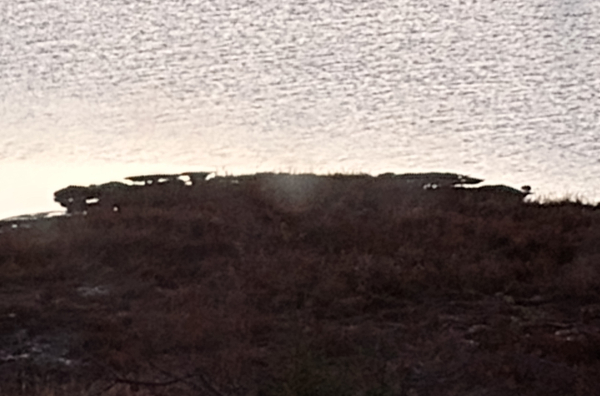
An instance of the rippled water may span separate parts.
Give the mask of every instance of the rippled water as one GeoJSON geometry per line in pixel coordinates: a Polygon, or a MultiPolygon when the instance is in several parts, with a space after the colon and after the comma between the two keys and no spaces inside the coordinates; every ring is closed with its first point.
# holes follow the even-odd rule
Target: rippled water
{"type": "Polygon", "coordinates": [[[578,194],[600,200],[600,183],[595,176],[600,170],[600,2],[592,0],[366,1],[293,0],[284,2],[228,0],[14,0],[0,3],[0,205],[0,214],[54,207],[51,192],[67,184],[100,182],[141,173],[163,171],[216,170],[222,172],[252,172],[260,170],[329,172],[452,171],[516,185],[531,184],[539,194],[578,194]]]}

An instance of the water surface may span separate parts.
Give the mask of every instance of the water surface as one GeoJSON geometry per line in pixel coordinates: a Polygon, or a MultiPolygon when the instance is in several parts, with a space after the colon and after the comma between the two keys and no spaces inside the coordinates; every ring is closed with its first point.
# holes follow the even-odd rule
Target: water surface
{"type": "Polygon", "coordinates": [[[51,192],[68,184],[101,182],[138,173],[203,170],[233,173],[263,171],[322,172],[452,171],[514,185],[531,184],[540,196],[572,194],[600,200],[599,162],[600,136],[600,2],[591,0],[423,1],[335,1],[313,0],[274,2],[231,0],[157,0],[104,2],[95,0],[22,0],[0,3],[0,151],[1,215],[53,207],[51,192]]]}

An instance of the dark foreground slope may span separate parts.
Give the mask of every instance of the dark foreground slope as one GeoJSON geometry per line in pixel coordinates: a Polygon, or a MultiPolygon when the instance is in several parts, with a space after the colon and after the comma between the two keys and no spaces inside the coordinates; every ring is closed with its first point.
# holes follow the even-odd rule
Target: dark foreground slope
{"type": "Polygon", "coordinates": [[[118,203],[118,210],[90,210],[87,215],[45,219],[18,228],[0,228],[0,395],[312,395],[600,395],[599,210],[576,203],[524,204],[521,197],[496,191],[463,190],[446,187],[431,189],[393,177],[256,175],[237,178],[217,178],[198,186],[165,185],[140,188],[118,203]]]}

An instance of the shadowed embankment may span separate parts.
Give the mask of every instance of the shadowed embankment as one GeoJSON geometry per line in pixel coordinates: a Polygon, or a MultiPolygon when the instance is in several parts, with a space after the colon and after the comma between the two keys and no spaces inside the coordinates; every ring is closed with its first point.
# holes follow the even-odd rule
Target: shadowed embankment
{"type": "Polygon", "coordinates": [[[0,394],[5,395],[313,395],[600,395],[600,332],[598,259],[600,255],[597,207],[568,202],[524,203],[525,192],[500,186],[468,190],[460,186],[481,181],[447,174],[366,176],[259,175],[206,179],[197,173],[194,182],[159,176],[140,187],[117,184],[64,189],[55,196],[74,215],[33,221],[15,228],[10,224],[0,227],[0,394]]]}

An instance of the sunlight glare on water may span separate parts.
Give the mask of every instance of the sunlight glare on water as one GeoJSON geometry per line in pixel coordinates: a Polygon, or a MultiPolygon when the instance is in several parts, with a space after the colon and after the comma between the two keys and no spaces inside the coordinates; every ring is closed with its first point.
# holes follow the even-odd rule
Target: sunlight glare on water
{"type": "Polygon", "coordinates": [[[600,148],[600,2],[590,0],[476,1],[323,1],[258,2],[239,0],[162,0],[102,2],[87,0],[27,0],[0,3],[0,160],[3,213],[55,208],[50,190],[73,184],[89,184],[123,178],[133,173],[182,172],[199,169],[226,172],[284,171],[303,172],[385,172],[450,171],[513,185],[531,184],[539,195],[574,194],[600,200],[598,152],[600,148]]]}

